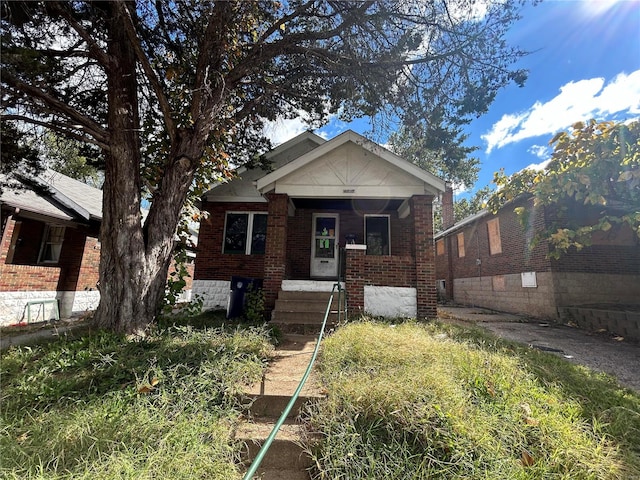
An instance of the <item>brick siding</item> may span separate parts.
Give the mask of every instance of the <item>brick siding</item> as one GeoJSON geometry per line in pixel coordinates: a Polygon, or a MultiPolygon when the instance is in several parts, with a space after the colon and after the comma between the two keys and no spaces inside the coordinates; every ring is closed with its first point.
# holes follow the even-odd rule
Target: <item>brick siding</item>
{"type": "Polygon", "coordinates": [[[0,249],[0,292],[25,291],[71,291],[94,290],[98,281],[99,259],[99,248],[97,238],[97,227],[77,226],[67,226],[63,242],[59,260],[56,264],[39,265],[37,261],[45,227],[45,223],[29,219],[18,219],[11,217],[7,219],[0,249]],[[6,263],[12,239],[16,247],[11,263],[6,263]],[[16,221],[21,221],[18,229],[16,221]],[[19,236],[13,240],[14,234],[19,236]]]}

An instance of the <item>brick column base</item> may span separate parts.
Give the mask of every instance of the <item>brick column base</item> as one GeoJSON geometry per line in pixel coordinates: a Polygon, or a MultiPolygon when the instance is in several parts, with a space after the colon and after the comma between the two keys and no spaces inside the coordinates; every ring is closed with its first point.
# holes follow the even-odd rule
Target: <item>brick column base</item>
{"type": "Polygon", "coordinates": [[[285,276],[286,266],[287,237],[288,205],[288,195],[281,194],[270,193],[266,195],[268,202],[268,218],[266,243],[264,263],[264,271],[263,290],[265,297],[265,310],[271,312],[275,306],[275,302],[285,276]]]}
{"type": "Polygon", "coordinates": [[[413,213],[416,275],[417,303],[417,319],[432,318],[437,317],[437,292],[435,282],[435,255],[433,239],[432,202],[434,196],[426,195],[416,195],[411,198],[411,209],[413,213]]]}
{"type": "Polygon", "coordinates": [[[366,249],[366,245],[346,245],[346,271],[345,278],[348,306],[348,315],[361,315],[364,311],[364,287],[365,283],[364,272],[364,264],[366,249]]]}

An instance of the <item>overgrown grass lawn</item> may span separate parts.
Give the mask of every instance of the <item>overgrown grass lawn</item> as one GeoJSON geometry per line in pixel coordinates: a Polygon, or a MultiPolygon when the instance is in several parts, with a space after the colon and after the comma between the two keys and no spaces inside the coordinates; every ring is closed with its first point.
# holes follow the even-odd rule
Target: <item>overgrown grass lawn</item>
{"type": "Polygon", "coordinates": [[[321,377],[329,393],[327,401],[313,408],[309,415],[314,427],[322,433],[316,456],[319,478],[330,479],[595,479],[640,479],[640,397],[608,377],[577,366],[549,354],[499,341],[492,337],[451,325],[391,324],[363,322],[344,327],[325,340],[321,361],[321,377]]]}
{"type": "Polygon", "coordinates": [[[0,477],[10,479],[223,479],[241,478],[236,465],[238,448],[233,443],[231,433],[238,414],[235,397],[242,385],[260,378],[271,347],[266,330],[259,328],[232,329],[165,327],[143,341],[129,341],[123,337],[103,332],[86,335],[78,339],[63,339],[40,346],[12,348],[2,353],[1,372],[0,477]]]}

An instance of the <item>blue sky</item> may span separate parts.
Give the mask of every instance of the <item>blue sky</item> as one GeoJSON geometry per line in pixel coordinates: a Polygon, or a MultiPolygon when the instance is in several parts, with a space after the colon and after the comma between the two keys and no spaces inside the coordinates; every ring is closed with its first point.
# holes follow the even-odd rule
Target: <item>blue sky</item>
{"type": "MultiPolygon", "coordinates": [[[[528,166],[541,164],[549,155],[548,142],[557,131],[565,130],[577,121],[593,118],[601,120],[626,120],[640,117],[640,0],[549,0],[536,6],[525,6],[520,21],[512,26],[508,38],[512,44],[533,53],[520,60],[516,67],[529,69],[529,77],[524,87],[511,86],[501,91],[487,113],[470,124],[466,130],[469,135],[468,144],[481,147],[475,154],[481,161],[481,172],[472,192],[490,183],[494,172],[502,168],[509,174],[528,166]]],[[[306,128],[301,121],[291,120],[272,125],[270,133],[274,143],[280,143],[298,134],[306,128]]],[[[316,132],[331,138],[348,127],[365,135],[369,127],[366,121],[361,120],[350,124],[335,121],[316,132]]],[[[457,191],[457,195],[465,195],[470,192],[457,191]]]]}

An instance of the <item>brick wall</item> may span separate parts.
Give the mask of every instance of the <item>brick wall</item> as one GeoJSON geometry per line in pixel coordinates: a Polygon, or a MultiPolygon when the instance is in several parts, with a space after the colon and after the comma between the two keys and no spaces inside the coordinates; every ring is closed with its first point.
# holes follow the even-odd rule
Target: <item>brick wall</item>
{"type": "Polygon", "coordinates": [[[414,224],[415,265],[416,273],[417,318],[434,318],[437,314],[437,297],[435,281],[436,276],[435,269],[435,252],[433,238],[432,196],[422,195],[416,195],[411,198],[411,208],[414,224]]]}
{"type": "Polygon", "coordinates": [[[95,289],[98,280],[99,262],[99,250],[97,238],[97,227],[77,226],[78,227],[67,226],[58,263],[43,265],[37,263],[45,223],[23,218],[19,222],[14,218],[9,218],[6,223],[0,251],[0,291],[8,292],[15,291],[77,291],[95,289]],[[9,248],[12,243],[16,246],[12,262],[7,264],[9,248]]]}
{"type": "MultiPolygon", "coordinates": [[[[558,260],[548,260],[548,246],[543,241],[531,250],[529,246],[535,232],[541,230],[553,217],[553,212],[534,207],[531,199],[523,199],[504,208],[496,215],[486,215],[474,222],[450,233],[443,238],[444,254],[436,257],[437,278],[447,281],[447,296],[460,303],[470,304],[542,317],[554,317],[558,306],[601,302],[624,303],[637,303],[640,290],[640,246],[636,237],[629,231],[611,232],[604,236],[594,238],[594,244],[579,251],[571,249],[558,260]],[[494,218],[499,218],[502,253],[489,255],[489,239],[486,222],[494,218]],[[523,288],[519,276],[523,272],[536,272],[538,279],[538,288],[523,288]],[[529,214],[527,226],[523,227],[513,210],[519,206],[525,207],[529,214]],[[464,232],[465,257],[458,257],[457,235],[464,232]]],[[[576,212],[575,218],[587,219],[589,211],[582,217],[576,212]]]]}
{"type": "Polygon", "coordinates": [[[288,195],[282,194],[270,193],[266,195],[268,200],[268,213],[266,247],[264,263],[264,280],[263,287],[265,299],[265,308],[268,312],[274,308],[276,299],[283,280],[286,276],[287,254],[286,248],[288,225],[288,205],[289,199],[288,195]]]}
{"type": "Polygon", "coordinates": [[[198,246],[193,275],[194,280],[222,280],[229,281],[232,275],[254,278],[264,278],[264,255],[223,254],[223,245],[225,217],[227,211],[242,212],[250,212],[267,211],[267,203],[218,203],[208,202],[203,205],[203,209],[210,213],[208,218],[201,221],[198,242],[198,246]]]}

